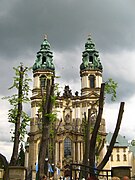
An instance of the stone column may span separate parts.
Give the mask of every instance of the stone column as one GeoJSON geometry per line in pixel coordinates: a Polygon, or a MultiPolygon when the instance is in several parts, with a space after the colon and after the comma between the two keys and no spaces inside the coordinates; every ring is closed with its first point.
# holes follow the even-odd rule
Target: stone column
{"type": "Polygon", "coordinates": [[[55,164],[57,164],[58,160],[58,142],[56,142],[55,149],[55,164]]]}
{"type": "Polygon", "coordinates": [[[62,168],[62,164],[63,154],[63,150],[62,152],[63,149],[62,142],[60,142],[60,168],[62,168]]]}
{"type": "Polygon", "coordinates": [[[81,163],[83,159],[83,143],[81,141],[81,163]]]}
{"type": "Polygon", "coordinates": [[[75,162],[75,142],[73,142],[73,162],[75,162]]]}
{"type": "Polygon", "coordinates": [[[80,142],[77,142],[78,152],[78,164],[80,161],[80,142]]]}

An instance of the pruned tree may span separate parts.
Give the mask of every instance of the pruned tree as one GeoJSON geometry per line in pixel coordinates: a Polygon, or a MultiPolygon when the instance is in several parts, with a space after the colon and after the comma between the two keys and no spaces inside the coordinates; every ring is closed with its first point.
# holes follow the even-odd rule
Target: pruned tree
{"type": "Polygon", "coordinates": [[[29,98],[28,94],[30,89],[29,84],[29,83],[31,80],[28,76],[28,72],[32,68],[24,67],[22,63],[16,69],[15,67],[13,68],[15,71],[15,76],[13,81],[13,85],[9,88],[9,90],[14,89],[18,92],[17,93],[12,95],[12,96],[5,97],[4,99],[8,99],[9,102],[12,108],[8,110],[8,116],[9,122],[14,124],[14,129],[12,138],[13,142],[13,149],[11,158],[10,163],[11,166],[15,166],[17,165],[18,157],[19,144],[23,139],[26,133],[26,126],[27,126],[30,119],[28,115],[24,110],[23,112],[23,107],[24,103],[28,103],[29,102],[29,98]]]}
{"type": "Polygon", "coordinates": [[[21,142],[20,149],[18,157],[18,165],[20,166],[24,166],[25,160],[25,154],[23,146],[23,144],[21,142]]]}
{"type": "Polygon", "coordinates": [[[42,86],[41,88],[42,104],[41,104],[42,122],[42,132],[40,145],[38,159],[38,179],[39,179],[44,175],[42,174],[48,173],[44,170],[47,168],[48,169],[47,165],[45,162],[45,159],[48,155],[49,137],[49,131],[51,123],[52,115],[53,117],[52,111],[53,103],[54,103],[53,99],[54,95],[54,77],[52,76],[51,78],[47,78],[47,81],[45,90],[43,90],[42,86]]]}
{"type": "Polygon", "coordinates": [[[117,96],[116,94],[116,90],[118,86],[118,83],[113,80],[114,79],[110,78],[105,82],[104,92],[105,90],[105,95],[111,95],[111,101],[115,101],[117,96]]]}
{"type": "Polygon", "coordinates": [[[102,117],[103,110],[104,98],[104,91],[105,85],[106,84],[102,83],[100,93],[99,104],[99,108],[98,113],[95,124],[91,137],[89,147],[89,164],[91,167],[95,167],[95,157],[96,141],[97,137],[99,128],[100,126],[101,121],[102,117]]]}
{"type": "Polygon", "coordinates": [[[116,139],[118,135],[121,123],[124,110],[124,104],[126,103],[122,102],[121,101],[118,117],[117,122],[113,135],[108,149],[103,159],[100,164],[99,164],[97,168],[99,169],[103,169],[107,162],[108,161],[113,149],[114,145],[116,141],[116,139]]]}
{"type": "MultiPolygon", "coordinates": [[[[108,84],[106,90],[105,87],[105,83],[102,83],[100,91],[99,103],[99,107],[98,112],[93,130],[94,131],[90,132],[91,124],[90,122],[91,116],[90,109],[88,112],[88,121],[87,125],[89,125],[90,126],[86,131],[87,137],[85,143],[85,145],[84,162],[85,165],[89,165],[90,166],[92,170],[92,174],[94,175],[95,171],[94,172],[95,164],[95,158],[97,151],[99,154],[104,144],[104,139],[102,142],[101,141],[98,149],[98,151],[96,146],[97,144],[97,138],[101,122],[102,118],[103,109],[104,101],[104,95],[105,91],[108,93],[112,94],[113,98],[112,100],[114,100],[116,98],[116,94],[115,90],[117,86],[117,84],[116,84],[111,88],[114,88],[114,90],[109,90],[111,87],[111,83],[115,84],[114,83],[114,82],[111,81],[113,80],[109,80],[109,86],[108,84]],[[90,138],[90,134],[91,132],[91,136],[90,138]]],[[[111,154],[113,148],[116,141],[117,135],[118,135],[121,123],[124,110],[124,102],[121,102],[118,117],[117,122],[114,133],[113,134],[111,142],[109,147],[106,153],[106,154],[100,163],[97,167],[98,169],[102,170],[106,164],[111,154]]]]}
{"type": "Polygon", "coordinates": [[[90,139],[90,123],[91,113],[91,109],[89,109],[88,112],[88,122],[87,120],[86,113],[84,113],[84,129],[85,133],[84,131],[84,137],[85,151],[83,158],[83,165],[84,163],[87,167],[89,164],[88,160],[89,158],[89,146],[88,146],[90,139]]]}

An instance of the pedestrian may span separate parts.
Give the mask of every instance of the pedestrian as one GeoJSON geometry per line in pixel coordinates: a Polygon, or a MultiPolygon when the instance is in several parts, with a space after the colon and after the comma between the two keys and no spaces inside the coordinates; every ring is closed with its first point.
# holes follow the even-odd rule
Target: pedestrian
{"type": "Polygon", "coordinates": [[[42,180],[47,180],[47,176],[45,175],[43,175],[42,180]]]}
{"type": "Polygon", "coordinates": [[[129,177],[127,176],[125,176],[121,179],[124,180],[129,180],[129,177]]]}
{"type": "Polygon", "coordinates": [[[115,176],[111,178],[113,179],[111,180],[120,180],[120,178],[115,176]]]}

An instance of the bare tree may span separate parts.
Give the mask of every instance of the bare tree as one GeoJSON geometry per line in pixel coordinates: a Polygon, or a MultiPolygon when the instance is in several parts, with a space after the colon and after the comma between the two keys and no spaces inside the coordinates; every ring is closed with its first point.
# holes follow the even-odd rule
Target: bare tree
{"type": "MultiPolygon", "coordinates": [[[[95,160],[96,152],[96,150],[98,154],[102,149],[104,144],[104,140],[103,139],[100,143],[98,150],[96,148],[97,142],[97,138],[101,122],[102,118],[103,108],[104,103],[104,99],[105,83],[102,83],[100,91],[99,106],[98,114],[96,120],[92,133],[90,138],[90,124],[91,114],[89,109],[88,114],[88,121],[87,125],[89,125],[89,128],[86,129],[86,135],[87,133],[85,144],[85,150],[84,161],[84,165],[89,165],[93,171],[92,173],[94,174],[95,160]],[[88,161],[89,158],[89,163],[88,161]]],[[[97,167],[100,170],[102,170],[106,164],[110,156],[113,149],[114,145],[116,141],[117,135],[118,135],[121,123],[124,110],[124,102],[121,102],[118,117],[117,122],[114,133],[113,134],[111,142],[109,147],[104,157],[100,163],[97,167]]]]}
{"type": "Polygon", "coordinates": [[[47,79],[47,83],[45,92],[44,94],[43,88],[41,93],[42,95],[42,103],[41,107],[42,113],[42,135],[40,145],[38,160],[38,179],[40,179],[43,175],[45,172],[45,158],[49,155],[47,154],[48,152],[49,134],[50,119],[50,115],[52,112],[52,108],[53,104],[52,99],[51,99],[54,94],[54,77],[51,78],[53,79],[47,79]]]}

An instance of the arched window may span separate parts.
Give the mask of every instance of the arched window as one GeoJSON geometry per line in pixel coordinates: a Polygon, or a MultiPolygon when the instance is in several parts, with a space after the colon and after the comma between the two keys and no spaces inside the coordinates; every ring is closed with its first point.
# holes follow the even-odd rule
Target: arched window
{"type": "Polygon", "coordinates": [[[90,88],[95,88],[95,79],[94,75],[90,75],[89,78],[90,84],[90,88]]]}
{"type": "Polygon", "coordinates": [[[47,76],[44,75],[40,76],[40,86],[41,88],[45,88],[45,85],[46,77],[47,76]]]}
{"type": "Polygon", "coordinates": [[[65,138],[64,143],[64,157],[68,157],[71,156],[71,149],[72,143],[70,139],[69,138],[65,138]]]}

